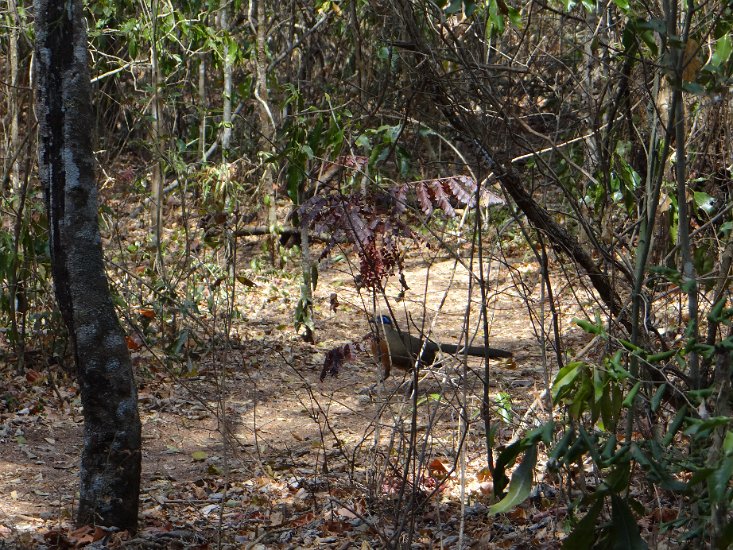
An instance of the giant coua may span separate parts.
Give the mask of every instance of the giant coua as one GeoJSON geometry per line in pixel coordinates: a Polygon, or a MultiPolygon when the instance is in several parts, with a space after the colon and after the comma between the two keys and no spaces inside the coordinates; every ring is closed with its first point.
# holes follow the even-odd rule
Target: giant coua
{"type": "Polygon", "coordinates": [[[376,327],[377,338],[373,342],[372,350],[375,356],[378,357],[384,368],[384,378],[388,378],[392,366],[405,370],[411,370],[416,361],[418,355],[422,349],[421,364],[429,366],[435,362],[437,352],[441,351],[448,354],[465,353],[475,357],[505,358],[512,357],[512,353],[505,350],[480,346],[471,346],[467,348],[451,344],[440,344],[432,340],[428,339],[423,348],[423,340],[406,332],[401,332],[397,330],[390,317],[386,315],[377,315],[374,320],[376,327]]]}

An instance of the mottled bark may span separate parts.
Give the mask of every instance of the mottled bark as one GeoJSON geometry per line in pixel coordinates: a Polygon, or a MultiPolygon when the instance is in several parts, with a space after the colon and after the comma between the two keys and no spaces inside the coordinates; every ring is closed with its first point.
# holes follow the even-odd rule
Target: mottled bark
{"type": "Polygon", "coordinates": [[[81,482],[77,524],[95,524],[136,530],[137,520],[141,458],[140,422],[137,409],[137,396],[128,349],[111,298],[104,268],[98,221],[98,203],[91,140],[92,117],[86,29],[83,24],[81,0],[35,0],[36,28],[35,64],[36,105],[39,122],[39,171],[48,210],[50,247],[55,293],[73,344],[84,415],[84,441],[80,472],[81,482]]]}

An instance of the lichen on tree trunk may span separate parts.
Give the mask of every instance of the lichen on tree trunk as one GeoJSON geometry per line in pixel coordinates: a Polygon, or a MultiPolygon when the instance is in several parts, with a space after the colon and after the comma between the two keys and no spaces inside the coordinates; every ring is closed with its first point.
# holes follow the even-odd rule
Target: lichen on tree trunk
{"type": "Polygon", "coordinates": [[[136,531],[141,461],[141,432],[132,367],[123,332],[114,309],[105,272],[98,223],[98,204],[91,139],[92,117],[87,42],[80,0],[61,2],[34,0],[36,18],[35,73],[37,114],[39,121],[39,174],[44,190],[49,221],[49,240],[55,291],[61,312],[73,343],[84,416],[84,442],[80,472],[81,485],[77,524],[95,524],[136,531]]]}

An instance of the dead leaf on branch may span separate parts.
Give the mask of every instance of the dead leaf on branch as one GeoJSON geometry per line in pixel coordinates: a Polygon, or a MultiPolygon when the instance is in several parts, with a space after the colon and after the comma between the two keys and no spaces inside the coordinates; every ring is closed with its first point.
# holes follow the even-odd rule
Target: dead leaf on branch
{"type": "Polygon", "coordinates": [[[325,358],[323,368],[320,375],[320,380],[321,382],[329,375],[333,377],[337,377],[341,367],[345,363],[353,361],[356,355],[354,344],[344,344],[328,351],[325,358]]]}

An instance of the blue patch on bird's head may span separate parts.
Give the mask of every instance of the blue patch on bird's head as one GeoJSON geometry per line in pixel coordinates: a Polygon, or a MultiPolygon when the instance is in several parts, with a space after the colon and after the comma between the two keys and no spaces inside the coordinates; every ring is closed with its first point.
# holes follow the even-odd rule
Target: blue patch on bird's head
{"type": "Polygon", "coordinates": [[[380,315],[376,317],[376,320],[384,325],[392,325],[392,321],[390,317],[386,315],[380,315]]]}

